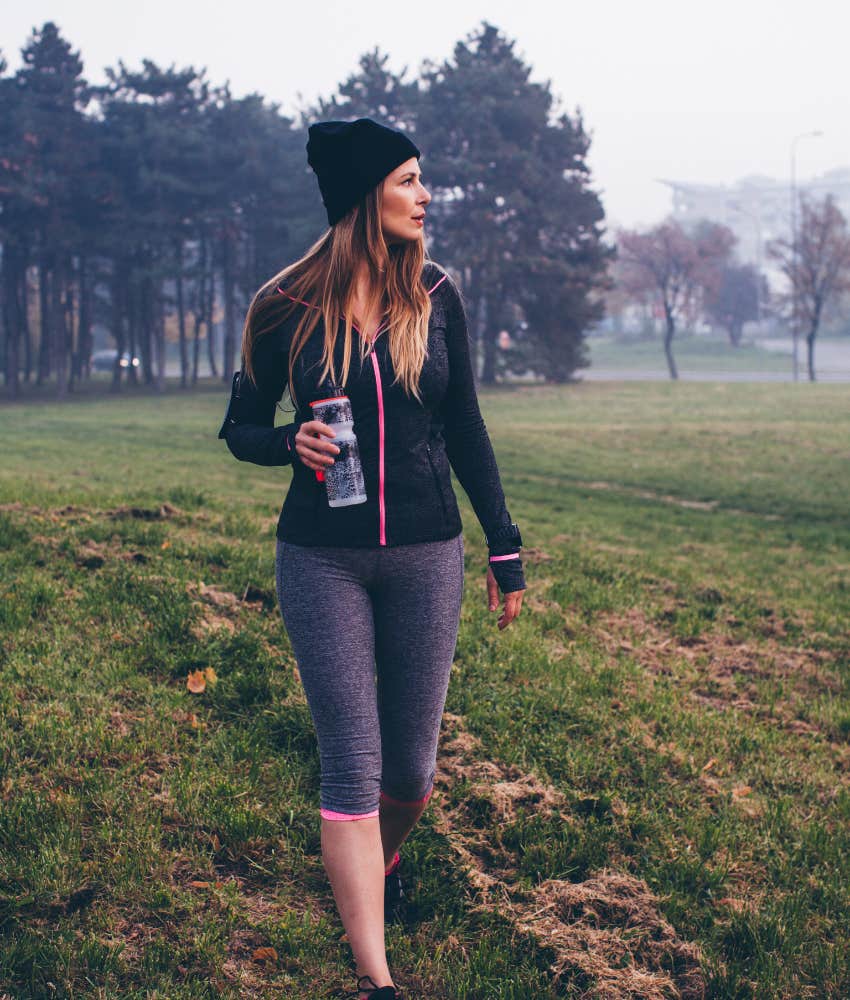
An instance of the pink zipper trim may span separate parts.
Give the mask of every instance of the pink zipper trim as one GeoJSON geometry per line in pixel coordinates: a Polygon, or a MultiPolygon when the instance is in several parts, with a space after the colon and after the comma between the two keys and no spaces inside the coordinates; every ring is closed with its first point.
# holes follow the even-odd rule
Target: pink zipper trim
{"type": "MultiPolygon", "coordinates": [[[[385,430],[382,385],[378,361],[374,349],[374,343],[377,338],[386,328],[379,328],[370,340],[369,354],[371,358],[376,382],[379,424],[379,541],[380,545],[386,546],[385,465],[385,430]]],[[[316,309],[321,308],[290,295],[278,286],[277,291],[292,300],[316,309]]],[[[449,276],[445,273],[428,292],[429,296],[449,276]]],[[[361,332],[353,322],[352,327],[362,336],[361,332]]]]}
{"type": "MultiPolygon", "coordinates": [[[[384,484],[384,462],[385,448],[384,415],[382,387],[379,365],[374,349],[370,346],[370,351],[376,382],[378,405],[379,427],[379,543],[386,546],[386,514],[384,484]]],[[[373,346],[377,332],[372,339],[373,346]]]]}

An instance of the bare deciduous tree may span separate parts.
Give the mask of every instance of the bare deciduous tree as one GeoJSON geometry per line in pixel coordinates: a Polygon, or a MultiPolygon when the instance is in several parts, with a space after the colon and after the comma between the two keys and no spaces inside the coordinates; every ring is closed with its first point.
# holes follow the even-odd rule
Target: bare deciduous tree
{"type": "Polygon", "coordinates": [[[618,235],[618,243],[623,270],[623,280],[631,293],[640,297],[652,293],[659,298],[665,317],[664,349],[671,377],[677,379],[678,373],[672,351],[677,322],[684,317],[693,315],[706,290],[716,288],[724,263],[728,260],[735,242],[734,234],[726,227],[703,220],[691,234],[676,221],[666,221],[645,232],[621,230],[618,235]]]}
{"type": "MultiPolygon", "coordinates": [[[[772,240],[767,247],[767,254],[777,262],[788,280],[789,288],[785,301],[797,315],[791,319],[800,323],[805,331],[809,380],[815,381],[814,346],[825,308],[843,293],[850,290],[850,231],[847,220],[836,204],[833,195],[827,195],[819,202],[805,197],[801,198],[801,222],[795,255],[792,241],[785,239],[772,240]]],[[[797,336],[797,326],[795,321],[793,335],[797,336]]]]}

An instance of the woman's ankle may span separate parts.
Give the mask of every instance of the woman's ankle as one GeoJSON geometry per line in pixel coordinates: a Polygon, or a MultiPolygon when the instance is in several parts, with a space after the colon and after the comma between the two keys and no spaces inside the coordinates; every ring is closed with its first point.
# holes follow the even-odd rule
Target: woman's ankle
{"type": "Polygon", "coordinates": [[[357,984],[361,995],[359,1000],[368,1000],[370,991],[386,986],[394,986],[388,971],[384,974],[380,975],[372,975],[358,970],[357,975],[357,984]],[[366,980],[361,986],[361,980],[365,979],[366,980]]]}

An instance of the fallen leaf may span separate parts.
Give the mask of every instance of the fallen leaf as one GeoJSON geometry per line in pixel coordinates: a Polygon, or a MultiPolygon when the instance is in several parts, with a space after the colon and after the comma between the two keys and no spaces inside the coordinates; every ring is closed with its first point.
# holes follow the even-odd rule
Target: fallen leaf
{"type": "Polygon", "coordinates": [[[733,798],[737,798],[745,796],[750,794],[752,790],[751,786],[745,785],[737,786],[732,789],[733,798]]]}
{"type": "Polygon", "coordinates": [[[204,673],[207,681],[212,685],[217,682],[217,675],[213,667],[209,666],[205,668],[204,673]]]}
{"type": "Polygon", "coordinates": [[[271,947],[260,947],[255,949],[252,956],[253,960],[257,962],[277,962],[278,958],[278,955],[275,949],[271,947]]]}
{"type": "Polygon", "coordinates": [[[703,766],[702,771],[705,772],[711,769],[717,762],[716,758],[712,758],[703,766]]]}
{"type": "Polygon", "coordinates": [[[195,693],[200,693],[204,691],[206,686],[206,677],[204,671],[200,670],[196,670],[189,673],[187,680],[187,687],[190,692],[195,693]]]}
{"type": "Polygon", "coordinates": [[[210,887],[210,883],[206,881],[190,881],[189,885],[192,887],[202,889],[207,889],[210,887]]]}
{"type": "Polygon", "coordinates": [[[162,550],[169,548],[171,545],[171,541],[167,540],[162,543],[161,548],[162,550]]]}

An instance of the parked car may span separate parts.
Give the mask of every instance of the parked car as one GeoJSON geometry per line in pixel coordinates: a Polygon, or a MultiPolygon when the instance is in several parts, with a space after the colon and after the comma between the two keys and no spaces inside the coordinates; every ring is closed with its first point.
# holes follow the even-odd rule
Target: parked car
{"type": "MultiPolygon", "coordinates": [[[[104,372],[111,372],[114,370],[118,353],[117,349],[104,349],[92,353],[91,359],[91,366],[93,371],[104,372]]],[[[138,368],[140,364],[139,358],[135,356],[131,357],[130,352],[124,352],[121,357],[120,366],[123,368],[138,368]]]]}

